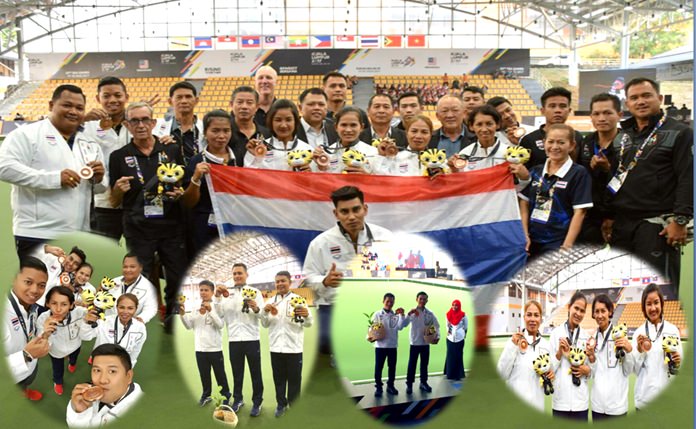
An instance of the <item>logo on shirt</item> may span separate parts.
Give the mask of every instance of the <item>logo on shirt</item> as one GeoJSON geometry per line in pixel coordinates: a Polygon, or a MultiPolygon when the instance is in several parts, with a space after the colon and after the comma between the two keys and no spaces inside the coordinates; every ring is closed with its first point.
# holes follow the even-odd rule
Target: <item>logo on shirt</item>
{"type": "Polygon", "coordinates": [[[536,140],[535,143],[538,148],[543,150],[544,148],[544,141],[542,140],[536,140]]]}
{"type": "Polygon", "coordinates": [[[556,182],[555,185],[556,188],[565,189],[567,186],[567,181],[560,181],[560,180],[556,182]]]}
{"type": "Polygon", "coordinates": [[[402,164],[400,165],[399,166],[399,172],[402,173],[406,173],[408,170],[408,164],[402,164]]]}
{"type": "Polygon", "coordinates": [[[16,317],[11,320],[11,323],[15,331],[18,331],[20,326],[20,322],[18,318],[16,317]]]}
{"type": "Polygon", "coordinates": [[[330,252],[333,258],[336,259],[340,258],[341,254],[341,250],[340,246],[333,246],[331,247],[330,248],[330,252]]]}
{"type": "Polygon", "coordinates": [[[54,145],[56,144],[56,140],[55,136],[51,135],[46,135],[45,137],[49,144],[54,145]]]}
{"type": "Polygon", "coordinates": [[[127,166],[133,168],[136,166],[136,161],[135,157],[131,156],[128,156],[124,158],[125,161],[127,166]]]}

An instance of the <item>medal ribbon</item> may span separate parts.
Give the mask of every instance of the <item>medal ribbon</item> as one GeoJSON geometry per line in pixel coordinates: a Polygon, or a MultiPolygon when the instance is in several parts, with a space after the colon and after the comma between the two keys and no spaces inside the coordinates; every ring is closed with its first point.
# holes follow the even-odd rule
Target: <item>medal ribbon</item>
{"type": "Polygon", "coordinates": [[[31,306],[28,312],[29,324],[29,329],[27,331],[26,322],[20,310],[19,306],[17,302],[10,292],[8,295],[11,304],[15,313],[18,318],[25,337],[28,343],[36,334],[35,315],[35,311],[37,306],[35,304],[31,306]]]}
{"type": "Polygon", "coordinates": [[[623,158],[626,144],[631,137],[626,132],[621,139],[621,146],[620,150],[618,171],[628,173],[634,168],[642,154],[646,146],[653,144],[657,139],[657,132],[663,125],[666,120],[667,116],[663,115],[656,125],[643,142],[635,154],[633,159],[626,168],[623,164],[623,158]]]}

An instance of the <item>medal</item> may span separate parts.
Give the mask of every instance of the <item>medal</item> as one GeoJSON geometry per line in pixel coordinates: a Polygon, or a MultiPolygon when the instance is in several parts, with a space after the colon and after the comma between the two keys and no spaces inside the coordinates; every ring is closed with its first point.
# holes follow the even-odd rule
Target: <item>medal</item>
{"type": "Polygon", "coordinates": [[[463,158],[456,158],[453,162],[454,167],[458,170],[461,170],[465,168],[468,164],[468,160],[463,158]]]}
{"type": "Polygon", "coordinates": [[[87,180],[92,178],[94,174],[94,172],[92,168],[88,166],[83,166],[78,172],[79,178],[87,180]]]}
{"type": "Polygon", "coordinates": [[[61,256],[59,257],[58,258],[58,263],[62,265],[65,261],[65,257],[61,256]]]}
{"type": "Polygon", "coordinates": [[[526,338],[523,338],[519,340],[518,344],[520,351],[522,354],[526,353],[526,351],[529,345],[528,340],[527,342],[526,338]]]}
{"type": "Polygon", "coordinates": [[[113,128],[113,121],[110,116],[105,117],[107,118],[102,118],[99,123],[99,127],[104,130],[113,128]]]}
{"type": "Polygon", "coordinates": [[[65,286],[69,285],[71,281],[70,275],[67,273],[62,273],[59,278],[60,283],[65,286]]]}
{"type": "Polygon", "coordinates": [[[514,132],[513,135],[518,138],[518,139],[523,137],[526,134],[525,129],[521,128],[517,128],[514,132]]]}
{"type": "Polygon", "coordinates": [[[89,402],[93,402],[102,398],[104,394],[104,390],[100,387],[98,386],[92,386],[83,391],[82,395],[85,400],[89,402]]]}

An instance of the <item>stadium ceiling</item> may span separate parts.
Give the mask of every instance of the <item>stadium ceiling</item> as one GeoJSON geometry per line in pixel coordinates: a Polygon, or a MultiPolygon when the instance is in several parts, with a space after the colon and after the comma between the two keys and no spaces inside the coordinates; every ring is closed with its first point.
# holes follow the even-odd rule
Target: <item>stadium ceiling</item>
{"type": "MultiPolygon", "coordinates": [[[[257,7],[278,9],[278,34],[296,34],[287,28],[288,20],[297,19],[297,4],[317,8],[328,8],[354,10],[351,20],[359,20],[358,8],[368,8],[377,5],[382,9],[403,10],[404,19],[428,23],[426,34],[444,34],[450,21],[453,33],[460,28],[468,27],[471,22],[486,22],[498,25],[497,31],[501,37],[518,32],[535,36],[567,49],[595,42],[595,38],[586,36],[601,34],[601,40],[624,37],[638,32],[655,30],[670,24],[658,18],[669,13],[669,20],[676,22],[693,19],[693,0],[534,0],[530,1],[514,0],[381,0],[377,2],[363,2],[347,0],[278,0],[254,1],[241,0],[214,2],[207,15],[213,20],[221,9],[257,7]]],[[[178,0],[110,0],[106,1],[86,0],[61,1],[57,0],[12,1],[0,0],[0,29],[13,28],[22,20],[44,29],[39,36],[21,37],[0,51],[0,55],[16,50],[22,51],[21,45],[92,22],[96,20],[141,9],[145,18],[149,8],[169,3],[186,3],[178,0]],[[95,11],[90,17],[83,19],[71,12],[72,8],[95,11]]],[[[333,34],[340,34],[343,18],[333,18],[337,24],[333,34]]],[[[140,30],[133,27],[133,35],[140,30]]],[[[200,11],[206,13],[205,7],[200,11]]]]}

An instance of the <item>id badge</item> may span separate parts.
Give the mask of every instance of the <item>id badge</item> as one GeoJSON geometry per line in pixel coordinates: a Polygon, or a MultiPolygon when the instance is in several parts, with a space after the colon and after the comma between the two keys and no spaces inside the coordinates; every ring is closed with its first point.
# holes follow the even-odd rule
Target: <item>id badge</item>
{"type": "Polygon", "coordinates": [[[538,223],[546,224],[550,218],[551,208],[553,200],[551,199],[546,199],[538,198],[537,203],[531,214],[531,220],[538,223]]]}
{"type": "Polygon", "coordinates": [[[215,215],[214,213],[210,213],[208,219],[208,226],[210,227],[214,227],[216,226],[216,222],[215,215]]]}
{"type": "Polygon", "coordinates": [[[147,218],[160,218],[164,217],[164,211],[163,206],[154,204],[152,201],[148,201],[146,200],[144,204],[144,216],[147,218]]]}
{"type": "Polygon", "coordinates": [[[627,172],[623,172],[623,173],[618,174],[613,177],[608,184],[607,187],[612,194],[616,194],[619,191],[623,184],[626,178],[627,174],[627,172]]]}

